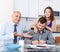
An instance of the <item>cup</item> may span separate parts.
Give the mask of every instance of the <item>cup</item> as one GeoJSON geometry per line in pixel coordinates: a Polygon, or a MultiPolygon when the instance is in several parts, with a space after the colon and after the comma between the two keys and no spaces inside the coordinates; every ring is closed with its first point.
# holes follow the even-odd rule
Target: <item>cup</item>
{"type": "Polygon", "coordinates": [[[19,40],[19,45],[22,46],[18,49],[22,52],[24,52],[24,40],[19,40]]]}

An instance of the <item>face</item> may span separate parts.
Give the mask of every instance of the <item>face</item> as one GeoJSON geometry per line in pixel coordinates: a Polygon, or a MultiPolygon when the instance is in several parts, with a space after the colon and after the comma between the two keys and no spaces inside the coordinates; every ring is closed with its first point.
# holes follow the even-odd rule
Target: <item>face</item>
{"type": "Polygon", "coordinates": [[[12,19],[15,24],[19,23],[19,22],[21,18],[21,14],[17,12],[16,12],[12,15],[12,19]]]}
{"type": "Polygon", "coordinates": [[[44,15],[45,13],[46,18],[49,18],[51,14],[51,10],[50,9],[46,9],[44,15]]]}
{"type": "Polygon", "coordinates": [[[41,31],[45,28],[46,23],[42,24],[39,22],[38,22],[37,26],[40,32],[41,31]]]}

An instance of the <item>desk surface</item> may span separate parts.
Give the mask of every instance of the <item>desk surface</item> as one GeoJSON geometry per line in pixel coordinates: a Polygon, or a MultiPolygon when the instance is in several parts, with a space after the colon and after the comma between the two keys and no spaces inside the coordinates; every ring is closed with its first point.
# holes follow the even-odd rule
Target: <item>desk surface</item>
{"type": "Polygon", "coordinates": [[[27,48],[29,52],[30,51],[50,51],[55,52],[54,48],[55,50],[55,45],[51,45],[45,44],[39,44],[35,45],[25,45],[25,48],[27,48]]]}
{"type": "Polygon", "coordinates": [[[32,48],[43,49],[47,49],[54,48],[56,46],[54,45],[45,44],[41,44],[33,45],[28,44],[24,46],[26,47],[24,48],[32,48]]]}
{"type": "MultiPolygon", "coordinates": [[[[31,50],[41,51],[41,49],[45,49],[42,51],[46,51],[47,49],[53,52],[57,51],[55,50],[60,51],[60,45],[53,45],[41,44],[37,45],[39,44],[35,45],[30,45],[26,44],[25,46],[24,44],[24,52],[33,51],[31,50]],[[46,47],[45,48],[45,46],[46,46],[46,47]]],[[[6,51],[5,52],[7,51],[8,52],[7,49],[6,50],[4,46],[0,46],[0,52],[6,51]]],[[[20,52],[20,50],[18,49],[13,52],[20,52]]]]}

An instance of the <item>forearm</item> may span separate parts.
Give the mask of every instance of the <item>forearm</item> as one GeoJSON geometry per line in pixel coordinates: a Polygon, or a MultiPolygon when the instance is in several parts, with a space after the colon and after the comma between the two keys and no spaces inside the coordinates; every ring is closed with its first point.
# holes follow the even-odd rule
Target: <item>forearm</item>
{"type": "Polygon", "coordinates": [[[54,30],[54,29],[50,27],[46,26],[46,29],[50,30],[52,33],[54,30]]]}
{"type": "Polygon", "coordinates": [[[0,36],[0,39],[5,40],[15,39],[14,38],[14,36],[12,32],[11,34],[7,34],[0,36]]]}
{"type": "Polygon", "coordinates": [[[24,33],[23,32],[22,37],[31,38],[32,38],[32,37],[29,32],[25,32],[27,33],[24,33]]]}
{"type": "Polygon", "coordinates": [[[15,32],[12,34],[15,36],[22,36],[22,34],[17,34],[19,33],[15,32]]]}
{"type": "Polygon", "coordinates": [[[56,42],[53,40],[47,40],[46,43],[49,44],[54,44],[56,42]]]}
{"type": "Polygon", "coordinates": [[[21,35],[23,36],[21,37],[32,38],[32,36],[30,35],[21,35]]]}
{"type": "Polygon", "coordinates": [[[35,22],[30,26],[33,27],[38,23],[35,22]]]}
{"type": "Polygon", "coordinates": [[[52,32],[49,31],[48,35],[48,39],[47,39],[46,43],[50,44],[54,44],[55,42],[55,40],[53,36],[52,32]]]}

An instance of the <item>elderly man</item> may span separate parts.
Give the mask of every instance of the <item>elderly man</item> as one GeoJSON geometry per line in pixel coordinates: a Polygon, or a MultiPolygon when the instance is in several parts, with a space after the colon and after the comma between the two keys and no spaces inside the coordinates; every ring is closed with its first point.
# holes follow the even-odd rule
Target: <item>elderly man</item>
{"type": "Polygon", "coordinates": [[[23,29],[21,25],[19,23],[21,19],[21,13],[18,11],[14,11],[12,15],[12,20],[7,22],[1,27],[0,32],[0,39],[7,40],[12,40],[13,38],[13,42],[16,43],[18,43],[16,42],[20,39],[21,41],[22,37],[26,37],[30,38],[32,36],[28,35],[26,34],[28,33],[23,34],[23,29]]]}

